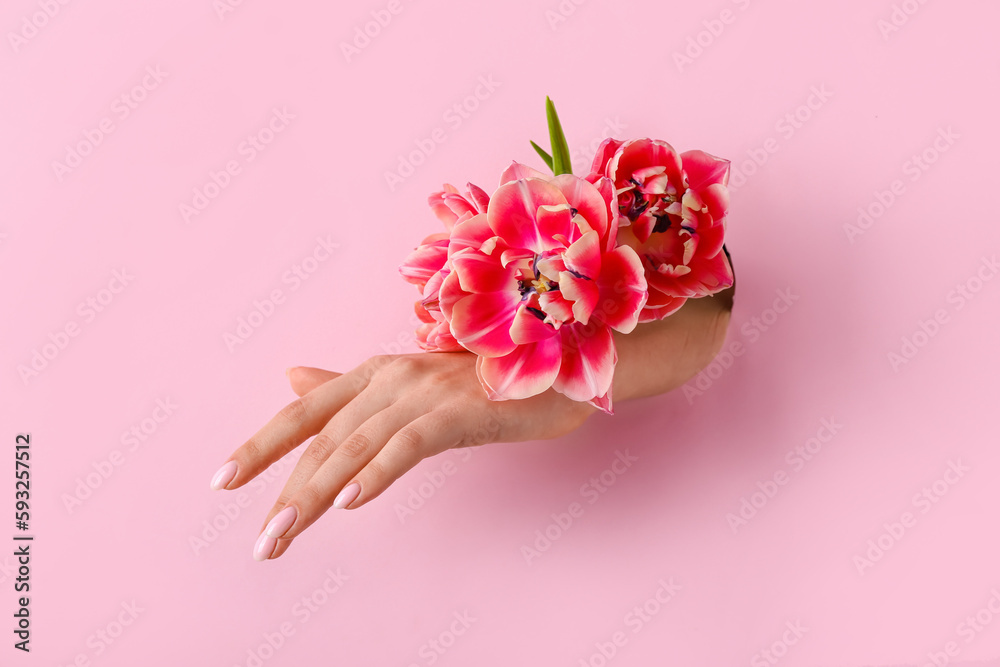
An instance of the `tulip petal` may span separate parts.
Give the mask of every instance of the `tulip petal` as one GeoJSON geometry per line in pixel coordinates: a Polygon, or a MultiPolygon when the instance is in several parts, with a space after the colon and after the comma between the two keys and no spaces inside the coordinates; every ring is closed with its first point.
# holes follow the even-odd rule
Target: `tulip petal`
{"type": "Polygon", "coordinates": [[[716,223],[727,214],[730,199],[728,188],[720,184],[712,184],[700,190],[700,195],[716,223]]]}
{"type": "Polygon", "coordinates": [[[460,283],[457,275],[453,272],[449,272],[444,278],[442,282],[438,297],[440,310],[445,319],[449,321],[452,320],[454,304],[470,294],[461,289],[460,283]]]}
{"type": "Polygon", "coordinates": [[[434,213],[445,226],[450,230],[453,228],[454,224],[458,217],[450,207],[444,201],[445,196],[451,193],[457,193],[457,189],[448,184],[444,184],[443,191],[435,192],[428,196],[428,203],[434,213]]]}
{"type": "Polygon", "coordinates": [[[600,294],[600,305],[595,311],[594,315],[611,327],[622,333],[631,333],[638,322],[639,315],[648,300],[648,288],[643,265],[640,259],[633,249],[627,246],[621,246],[610,252],[605,254],[602,260],[601,274],[597,282],[600,294]]]}
{"type": "Polygon", "coordinates": [[[445,278],[450,273],[450,269],[447,265],[441,270],[434,274],[426,283],[422,291],[423,301],[427,304],[433,302],[434,307],[436,307],[441,286],[445,278]]]}
{"type": "Polygon", "coordinates": [[[631,232],[640,242],[645,243],[649,238],[658,221],[654,215],[654,211],[648,209],[636,217],[631,226],[631,232]]]}
{"type": "Polygon", "coordinates": [[[522,249],[514,249],[512,248],[504,250],[501,254],[501,263],[505,266],[509,265],[512,262],[517,262],[520,260],[529,260],[535,255],[530,250],[522,249]]]}
{"type": "Polygon", "coordinates": [[[720,252],[713,258],[698,257],[689,265],[691,269],[690,277],[685,278],[690,290],[694,292],[696,296],[708,296],[728,288],[733,284],[734,278],[730,262],[725,252],[720,252]]]}
{"type": "Polygon", "coordinates": [[[560,339],[554,336],[543,341],[519,346],[504,356],[491,358],[479,357],[476,364],[477,376],[491,400],[524,399],[541,393],[549,389],[559,374],[561,360],[560,339]]]}
{"type": "Polygon", "coordinates": [[[537,254],[562,247],[554,238],[556,234],[568,234],[573,224],[568,204],[560,191],[543,180],[531,178],[513,181],[501,186],[492,196],[487,216],[490,228],[511,247],[528,249],[537,254]]]}
{"type": "Polygon", "coordinates": [[[536,304],[532,306],[528,301],[523,301],[517,310],[510,331],[510,335],[513,342],[518,345],[533,343],[544,340],[556,335],[557,331],[555,327],[544,322],[545,314],[536,304]]]}
{"type": "Polygon", "coordinates": [[[425,238],[425,242],[408,255],[399,268],[400,273],[406,281],[417,286],[422,290],[427,281],[435,274],[442,269],[447,259],[447,234],[444,239],[433,240],[429,244],[425,238]]]}
{"type": "Polygon", "coordinates": [[[515,161],[502,172],[499,185],[502,186],[512,181],[523,179],[547,179],[548,177],[543,173],[520,163],[515,161]]]}
{"type": "Polygon", "coordinates": [[[509,334],[512,321],[521,297],[516,290],[512,292],[495,292],[467,295],[457,300],[452,307],[450,321],[452,334],[464,348],[482,356],[495,357],[506,355],[516,347],[509,334]]]}
{"type": "Polygon", "coordinates": [[[607,209],[608,221],[607,229],[602,235],[602,240],[604,243],[605,250],[610,251],[617,245],[617,235],[618,227],[621,222],[617,197],[615,191],[614,183],[605,176],[593,182],[602,198],[607,209]]]}
{"type": "Polygon", "coordinates": [[[557,277],[562,272],[566,270],[566,266],[562,256],[558,255],[549,256],[538,258],[534,263],[535,268],[542,274],[553,279],[557,277]]]}
{"type": "MultiPolygon", "coordinates": [[[[635,139],[624,142],[609,163],[607,176],[614,178],[616,187],[620,188],[629,184],[634,171],[652,166],[663,166],[669,183],[675,188],[683,191],[683,176],[681,159],[671,145],[663,141],[647,139],[635,139]]],[[[666,191],[670,190],[669,186],[666,191]]]]}
{"type": "Polygon", "coordinates": [[[423,324],[418,327],[416,331],[416,337],[418,346],[427,351],[459,351],[464,350],[451,335],[447,323],[443,322],[434,324],[423,324]]]}
{"type": "Polygon", "coordinates": [[[568,271],[578,276],[593,279],[599,276],[601,269],[601,256],[600,237],[596,231],[590,230],[574,243],[563,253],[563,260],[568,271]]]}
{"type": "Polygon", "coordinates": [[[610,387],[604,396],[596,397],[594,399],[587,401],[589,404],[597,408],[610,415],[614,414],[612,406],[611,389],[610,387]]]}
{"type": "Polygon", "coordinates": [[[457,193],[446,193],[442,199],[444,204],[453,211],[457,219],[467,214],[471,215],[475,215],[479,212],[473,204],[463,196],[457,193]]]}
{"type": "MultiPolygon", "coordinates": [[[[725,220],[724,218],[716,224],[707,224],[708,220],[697,221],[696,233],[698,238],[697,254],[706,257],[712,257],[720,252],[725,241],[725,220]]],[[[690,220],[685,220],[684,225],[692,224],[690,220]]]]}
{"type": "Polygon", "coordinates": [[[504,267],[499,261],[499,257],[486,255],[478,251],[466,251],[455,254],[451,259],[452,270],[458,274],[461,288],[466,292],[475,293],[481,293],[503,291],[517,291],[518,287],[513,267],[504,267]]]}
{"type": "Polygon", "coordinates": [[[713,184],[728,185],[730,166],[730,161],[712,155],[700,150],[686,151],[680,155],[685,173],[687,177],[688,187],[698,190],[703,189],[713,184]]]}
{"type": "Polygon", "coordinates": [[[587,324],[599,298],[599,289],[595,281],[584,278],[579,278],[567,271],[560,274],[559,283],[560,289],[565,299],[573,302],[573,314],[575,319],[582,324],[587,324]]]}
{"type": "MultiPolygon", "coordinates": [[[[588,228],[595,230],[601,239],[605,239],[608,229],[608,205],[599,189],[585,180],[570,174],[563,174],[551,179],[550,183],[561,191],[571,208],[576,210],[578,215],[586,222],[586,226],[581,226],[579,234],[586,232],[588,228]]],[[[576,240],[570,237],[571,242],[576,240]]],[[[576,221],[579,226],[581,221],[576,221]]]]}
{"type": "Polygon", "coordinates": [[[422,323],[436,323],[437,321],[426,308],[421,301],[417,300],[414,305],[415,314],[422,323]]]}
{"type": "Polygon", "coordinates": [[[646,276],[651,296],[655,292],[661,292],[667,295],[681,297],[699,297],[711,295],[729,287],[733,284],[733,276],[731,266],[725,253],[721,252],[712,257],[706,257],[697,253],[687,265],[657,264],[657,270],[648,270],[646,276]]]}
{"type": "Polygon", "coordinates": [[[560,334],[562,342],[562,359],[558,376],[552,385],[555,389],[573,400],[588,401],[605,395],[610,389],[617,357],[611,330],[606,326],[585,326],[578,324],[561,327],[560,334]]]}
{"type": "Polygon", "coordinates": [[[569,321],[573,319],[573,303],[565,298],[561,291],[548,291],[539,295],[539,304],[541,308],[547,315],[547,321],[558,321],[560,324],[569,321]]]}
{"type": "Polygon", "coordinates": [[[602,142],[598,148],[591,168],[591,172],[603,175],[607,175],[606,170],[608,164],[623,142],[609,137],[602,142]]]}
{"type": "Polygon", "coordinates": [[[478,250],[486,242],[495,235],[489,225],[485,214],[480,214],[463,220],[457,223],[451,232],[448,247],[448,256],[451,257],[460,251],[470,249],[478,250]]]}
{"type": "Polygon", "coordinates": [[[665,305],[655,307],[645,306],[641,312],[639,318],[639,323],[643,323],[661,320],[677,311],[686,303],[687,299],[682,297],[666,297],[667,301],[665,305]]]}
{"type": "Polygon", "coordinates": [[[469,182],[467,186],[469,194],[479,213],[484,213],[488,210],[489,196],[483,189],[469,182]]]}

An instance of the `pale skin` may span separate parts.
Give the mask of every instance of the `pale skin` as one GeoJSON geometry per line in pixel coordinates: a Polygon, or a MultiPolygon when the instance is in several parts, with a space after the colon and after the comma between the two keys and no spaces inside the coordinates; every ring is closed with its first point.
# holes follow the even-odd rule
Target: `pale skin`
{"type": "MultiPolygon", "coordinates": [[[[261,526],[262,535],[274,517],[289,506],[271,529],[275,539],[259,538],[255,559],[280,558],[295,538],[331,508],[341,491],[357,482],[361,490],[342,509],[357,509],[380,495],[388,486],[423,459],[457,447],[548,439],[570,434],[599,409],[569,399],[552,389],[523,400],[490,401],[475,374],[476,356],[468,352],[422,353],[376,356],[344,374],[305,366],[288,369],[289,381],[297,397],[228,458],[237,464],[236,476],[223,488],[232,491],[248,483],[273,463],[314,435],[261,526]]],[[[660,321],[641,324],[629,335],[614,334],[618,357],[611,391],[615,406],[627,400],[661,394],[681,386],[712,361],[724,343],[730,317],[733,288],[714,296],[688,300],[680,310],[660,321]]]]}

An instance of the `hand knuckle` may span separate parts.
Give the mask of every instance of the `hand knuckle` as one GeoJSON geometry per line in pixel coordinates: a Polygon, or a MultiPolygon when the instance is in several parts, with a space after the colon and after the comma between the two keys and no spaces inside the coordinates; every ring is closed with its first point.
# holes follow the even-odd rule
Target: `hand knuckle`
{"type": "Polygon", "coordinates": [[[393,438],[395,442],[395,446],[402,452],[410,454],[421,454],[425,445],[425,437],[420,431],[411,425],[407,425],[398,431],[393,438]]]}
{"type": "Polygon", "coordinates": [[[364,473],[366,478],[370,480],[382,480],[387,477],[386,470],[383,464],[376,458],[371,461],[366,465],[364,473]]]}
{"type": "Polygon", "coordinates": [[[390,362],[394,358],[393,355],[385,354],[379,354],[368,358],[362,365],[363,366],[373,368],[378,368],[390,362]]]}
{"type": "Polygon", "coordinates": [[[336,445],[330,436],[322,433],[317,435],[306,449],[302,456],[312,463],[319,465],[325,462],[336,447],[336,445]]]}
{"type": "Polygon", "coordinates": [[[371,438],[365,433],[356,432],[349,437],[342,443],[338,449],[339,454],[346,458],[351,459],[357,459],[370,449],[372,442],[371,438]]]}
{"type": "Polygon", "coordinates": [[[420,361],[412,355],[406,355],[395,358],[386,368],[388,373],[395,377],[401,377],[412,373],[418,369],[420,365],[420,361]]]}
{"type": "Polygon", "coordinates": [[[481,437],[482,435],[480,431],[467,429],[462,431],[458,441],[455,445],[455,448],[472,447],[485,444],[481,437]]]}
{"type": "Polygon", "coordinates": [[[387,366],[390,365],[395,357],[391,355],[377,355],[368,359],[359,367],[363,376],[369,380],[387,366]]]}
{"type": "Polygon", "coordinates": [[[443,426],[451,426],[460,420],[463,416],[464,412],[462,406],[454,402],[447,402],[437,407],[438,416],[443,426]]]}
{"type": "Polygon", "coordinates": [[[285,406],[278,414],[297,427],[305,421],[308,414],[305,401],[301,398],[299,398],[285,406]]]}

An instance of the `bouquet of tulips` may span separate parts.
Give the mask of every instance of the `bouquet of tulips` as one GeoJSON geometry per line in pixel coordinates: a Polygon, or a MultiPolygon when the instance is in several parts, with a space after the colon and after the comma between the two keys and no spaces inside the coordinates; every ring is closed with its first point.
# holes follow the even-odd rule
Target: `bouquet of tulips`
{"type": "Polygon", "coordinates": [[[551,153],[530,142],[554,175],[514,162],[501,173],[498,188],[491,194],[470,183],[464,193],[449,184],[429,197],[429,204],[447,230],[427,236],[399,268],[403,278],[419,288],[417,341],[425,351],[469,351],[477,355],[477,376],[491,400],[523,399],[551,389],[612,414],[611,386],[617,357],[612,330],[628,335],[640,323],[663,319],[678,310],[687,299],[712,295],[733,285],[732,267],[723,248],[728,204],[729,162],[699,150],[678,153],[665,141],[649,139],[605,140],[598,149],[590,173],[583,178],[572,174],[568,146],[552,101],[546,101],[551,153]]]}

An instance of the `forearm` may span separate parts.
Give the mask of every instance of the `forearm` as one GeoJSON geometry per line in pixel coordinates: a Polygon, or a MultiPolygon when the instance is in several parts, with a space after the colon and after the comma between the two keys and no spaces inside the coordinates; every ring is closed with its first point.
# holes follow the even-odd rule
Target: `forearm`
{"type": "Polygon", "coordinates": [[[712,361],[724,343],[732,306],[732,287],[714,296],[688,300],[680,310],[662,320],[640,324],[629,335],[614,333],[618,357],[611,396],[615,402],[665,393],[684,384],[712,361]]]}
{"type": "MultiPolygon", "coordinates": [[[[678,311],[662,320],[638,325],[629,335],[613,332],[618,358],[614,373],[611,395],[615,405],[625,400],[662,394],[683,385],[712,361],[724,343],[732,309],[733,288],[713,296],[691,299],[678,311]]],[[[586,402],[572,400],[552,388],[528,399],[495,402],[494,407],[501,426],[496,441],[507,442],[552,438],[571,433],[599,409],[586,402]]]]}

